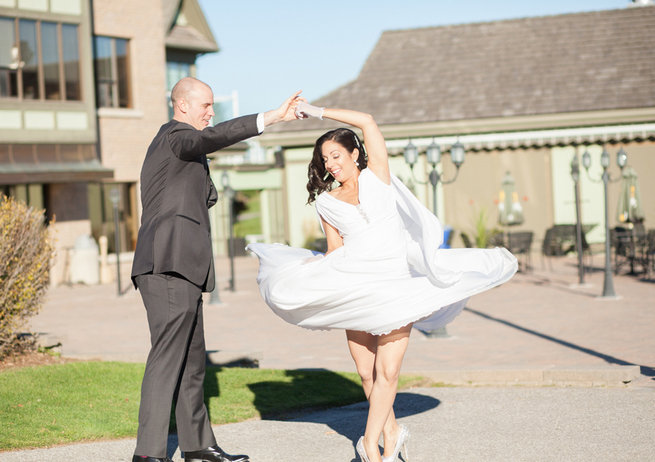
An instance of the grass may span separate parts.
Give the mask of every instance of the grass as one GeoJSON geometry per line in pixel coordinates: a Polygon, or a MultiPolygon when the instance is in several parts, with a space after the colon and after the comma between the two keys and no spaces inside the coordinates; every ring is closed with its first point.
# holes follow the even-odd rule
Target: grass
{"type": "MultiPolygon", "coordinates": [[[[49,446],[73,442],[136,436],[140,386],[144,368],[143,364],[108,362],[76,362],[72,363],[22,368],[0,372],[0,450],[49,446]]],[[[208,367],[205,383],[205,396],[212,424],[237,422],[254,418],[282,418],[296,414],[302,410],[326,408],[358,402],[365,400],[357,375],[353,373],[341,373],[319,370],[278,370],[208,367]]],[[[399,387],[404,388],[423,383],[420,377],[402,376],[399,387]]]]}

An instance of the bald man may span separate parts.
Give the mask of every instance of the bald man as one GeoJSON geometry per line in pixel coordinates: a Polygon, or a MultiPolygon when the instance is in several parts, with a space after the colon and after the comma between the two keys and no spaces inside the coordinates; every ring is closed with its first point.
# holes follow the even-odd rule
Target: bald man
{"type": "Polygon", "coordinates": [[[213,115],[213,94],[209,86],[195,78],[184,78],[175,85],[171,94],[174,111],[173,119],[161,127],[148,149],[141,173],[142,222],[140,227],[131,276],[145,304],[151,337],[151,347],[142,384],[137,443],[133,462],[167,461],[167,440],[171,408],[174,401],[179,444],[187,462],[209,462],[248,461],[248,456],[226,454],[216,443],[204,402],[203,386],[206,356],[203,325],[202,292],[213,291],[215,280],[208,210],[217,201],[217,194],[209,174],[206,155],[261,133],[267,125],[296,119],[295,110],[300,92],[287,99],[278,109],[255,115],[244,116],[209,127],[213,115]]]}

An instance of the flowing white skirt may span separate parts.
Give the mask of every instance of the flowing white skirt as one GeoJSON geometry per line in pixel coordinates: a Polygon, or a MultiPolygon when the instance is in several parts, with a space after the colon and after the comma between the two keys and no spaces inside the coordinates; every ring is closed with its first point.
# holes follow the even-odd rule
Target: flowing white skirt
{"type": "Polygon", "coordinates": [[[392,259],[366,258],[362,254],[350,255],[347,246],[341,247],[326,256],[306,249],[294,248],[279,244],[252,244],[247,247],[260,258],[258,279],[261,295],[272,310],[287,322],[310,329],[348,329],[380,335],[413,323],[416,328],[432,330],[446,325],[460,313],[469,297],[503,283],[510,279],[516,270],[516,259],[505,249],[442,249],[438,251],[439,264],[458,274],[458,281],[447,287],[438,287],[426,276],[418,274],[407,268],[406,262],[392,259]]]}
{"type": "Polygon", "coordinates": [[[393,174],[391,184],[385,184],[366,168],[359,176],[359,206],[353,206],[324,193],[317,200],[316,209],[322,217],[342,233],[344,245],[325,256],[312,251],[278,244],[252,244],[247,247],[260,258],[258,282],[263,298],[275,313],[288,322],[310,329],[345,329],[368,332],[379,336],[412,323],[418,328],[432,330],[445,325],[461,312],[469,297],[510,280],[517,269],[517,259],[505,249],[439,249],[443,236],[443,229],[438,219],[424,207],[393,174]]]}

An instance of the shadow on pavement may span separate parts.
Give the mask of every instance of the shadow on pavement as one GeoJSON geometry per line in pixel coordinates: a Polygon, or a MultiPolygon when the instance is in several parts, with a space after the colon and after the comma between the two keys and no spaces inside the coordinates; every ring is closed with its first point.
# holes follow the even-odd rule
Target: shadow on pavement
{"type": "MultiPolygon", "coordinates": [[[[355,446],[358,439],[364,433],[368,409],[368,402],[364,401],[352,405],[309,414],[295,418],[294,421],[321,424],[325,425],[352,442],[353,454],[356,454],[355,446]]],[[[412,392],[399,392],[394,403],[394,411],[397,418],[402,418],[415,415],[432,410],[442,403],[436,398],[412,392]]],[[[355,456],[350,462],[360,461],[359,457],[355,456]]]]}
{"type": "MultiPolygon", "coordinates": [[[[270,381],[247,385],[255,395],[254,403],[264,420],[289,420],[325,424],[333,430],[355,442],[363,432],[368,410],[368,403],[359,384],[331,371],[321,370],[322,374],[316,375],[314,369],[310,375],[307,370],[291,370],[286,373],[292,377],[292,382],[270,381]],[[294,406],[296,399],[302,402],[308,402],[307,394],[320,393],[325,399],[325,405],[319,401],[310,409],[294,406]],[[288,410],[278,410],[281,397],[287,400],[288,410]],[[342,402],[338,407],[334,407],[334,402],[342,402]]],[[[394,403],[394,410],[398,418],[414,415],[436,408],[441,402],[433,397],[409,392],[399,392],[394,403]]]]}
{"type": "Polygon", "coordinates": [[[655,368],[650,366],[640,365],[635,364],[582,346],[527,328],[506,320],[498,318],[474,309],[467,307],[463,310],[488,320],[496,322],[521,331],[578,351],[584,353],[600,358],[610,364],[623,365],[636,365],[640,367],[640,371],[642,375],[650,377],[655,377],[655,368]]]}

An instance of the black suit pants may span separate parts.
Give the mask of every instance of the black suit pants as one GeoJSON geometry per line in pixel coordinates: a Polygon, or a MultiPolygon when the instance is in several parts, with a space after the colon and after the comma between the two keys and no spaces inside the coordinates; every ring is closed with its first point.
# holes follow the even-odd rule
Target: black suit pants
{"type": "Polygon", "coordinates": [[[151,338],[151,347],[142,384],[137,443],[135,454],[161,458],[166,457],[168,431],[172,402],[176,401],[175,412],[179,444],[181,451],[194,451],[216,444],[204,402],[203,384],[204,380],[206,355],[204,338],[202,292],[201,288],[182,278],[166,274],[144,274],[136,277],[136,282],[146,309],[151,338]]]}

